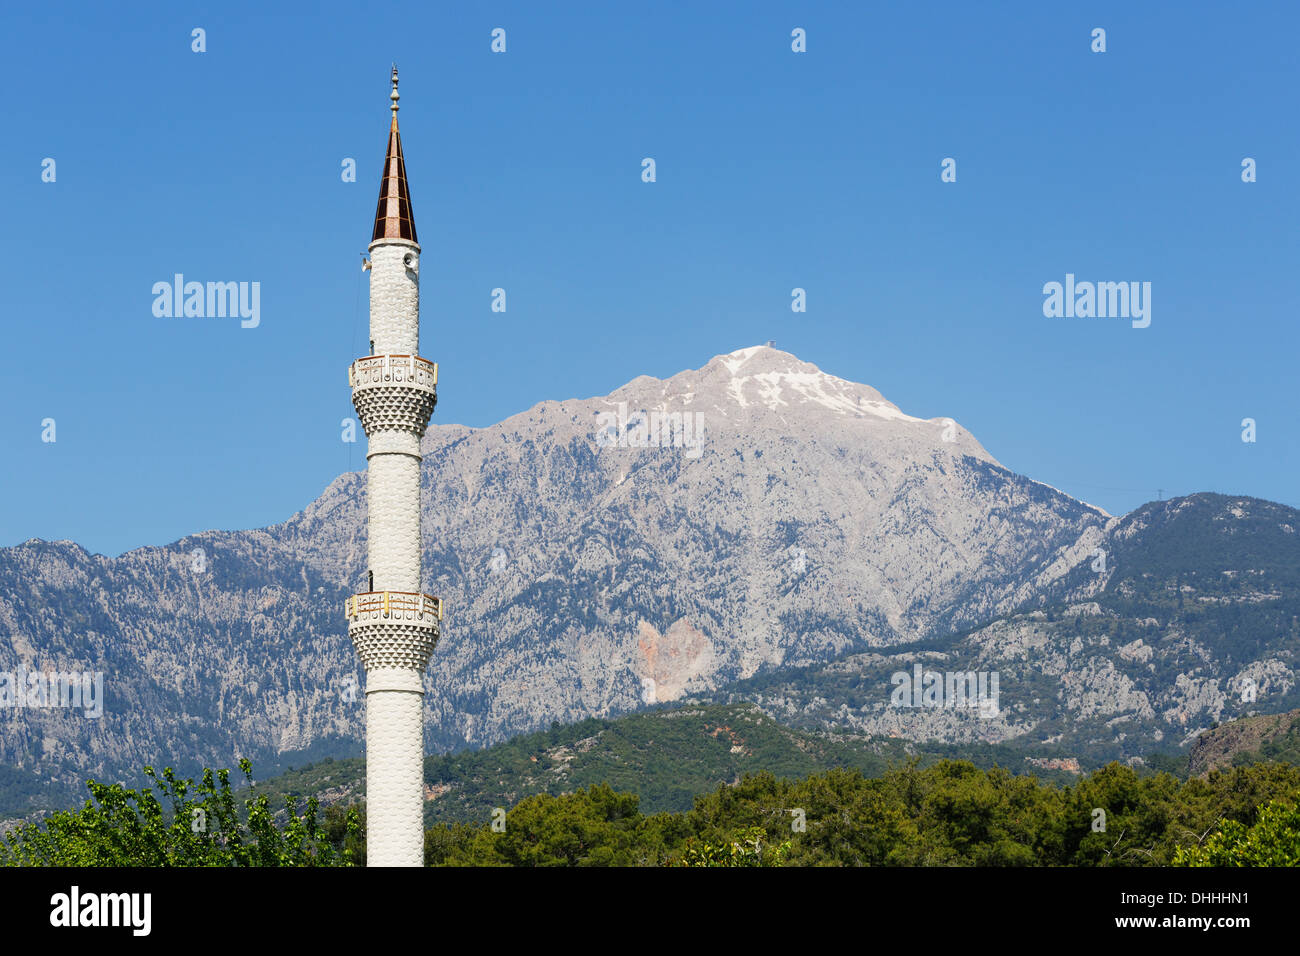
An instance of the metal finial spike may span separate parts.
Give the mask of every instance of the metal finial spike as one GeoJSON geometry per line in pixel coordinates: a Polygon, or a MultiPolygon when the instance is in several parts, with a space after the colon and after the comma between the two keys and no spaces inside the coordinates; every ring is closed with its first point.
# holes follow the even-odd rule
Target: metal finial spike
{"type": "Polygon", "coordinates": [[[398,72],[394,62],[392,69],[392,90],[390,94],[390,99],[392,102],[391,108],[395,115],[399,108],[398,102],[400,98],[398,91],[398,72]]]}

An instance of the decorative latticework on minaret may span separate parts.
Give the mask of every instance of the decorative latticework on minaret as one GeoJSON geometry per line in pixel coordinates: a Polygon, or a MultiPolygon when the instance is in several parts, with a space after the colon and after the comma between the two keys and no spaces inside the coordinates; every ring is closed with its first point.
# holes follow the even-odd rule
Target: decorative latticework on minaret
{"type": "Polygon", "coordinates": [[[420,866],[423,862],[423,676],[440,634],[441,600],[421,591],[421,537],[420,443],[436,403],[437,365],[419,356],[419,265],[420,256],[398,128],[398,73],[392,71],[392,120],[372,240],[369,246],[371,355],[355,360],[348,371],[353,403],[368,439],[369,591],[352,596],[346,603],[349,633],[366,672],[367,864],[374,866],[420,866]]]}

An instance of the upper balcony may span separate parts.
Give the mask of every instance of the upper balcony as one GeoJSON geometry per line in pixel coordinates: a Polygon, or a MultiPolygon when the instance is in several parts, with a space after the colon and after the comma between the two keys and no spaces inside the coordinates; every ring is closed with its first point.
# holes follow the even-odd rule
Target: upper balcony
{"type": "Polygon", "coordinates": [[[378,385],[409,385],[436,391],[438,372],[438,365],[417,355],[403,354],[369,355],[354,361],[348,371],[349,386],[354,388],[378,385]]]}
{"type": "Polygon", "coordinates": [[[348,371],[348,379],[353,391],[353,404],[368,436],[378,430],[405,430],[422,437],[436,404],[437,364],[413,354],[385,354],[362,357],[353,362],[348,371]]]}

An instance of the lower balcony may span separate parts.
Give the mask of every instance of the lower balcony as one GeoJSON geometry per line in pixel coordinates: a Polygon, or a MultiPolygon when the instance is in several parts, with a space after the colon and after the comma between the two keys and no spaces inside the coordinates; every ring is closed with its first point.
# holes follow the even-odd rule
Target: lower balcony
{"type": "Polygon", "coordinates": [[[376,591],[357,594],[345,600],[345,610],[348,620],[349,635],[365,668],[397,668],[423,671],[440,637],[440,624],[442,617],[442,600],[429,594],[394,591],[376,591]]]}
{"type": "Polygon", "coordinates": [[[369,436],[377,430],[408,430],[422,436],[436,405],[438,368],[437,364],[415,355],[403,354],[370,355],[357,360],[349,367],[348,380],[353,392],[353,402],[363,427],[369,436]]]}

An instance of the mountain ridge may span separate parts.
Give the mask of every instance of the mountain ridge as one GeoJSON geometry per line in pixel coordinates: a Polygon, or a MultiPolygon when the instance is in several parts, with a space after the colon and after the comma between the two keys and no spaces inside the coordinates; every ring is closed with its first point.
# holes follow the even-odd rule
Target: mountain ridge
{"type": "MultiPolygon", "coordinates": [[[[942,638],[1063,594],[1119,520],[997,463],[955,420],[895,417],[878,391],[826,375],[788,354],[760,347],[727,355],[663,380],[640,376],[606,396],[542,403],[488,428],[434,425],[423,441],[424,588],[447,600],[448,614],[426,687],[426,748],[437,753],[496,742],[529,730],[707,693],[772,669],[816,665],[845,655],[942,638]],[[642,444],[651,422],[600,419],[622,402],[632,411],[706,412],[702,454],[682,444],[642,444]]],[[[146,763],[222,763],[230,753],[273,764],[281,754],[354,747],[362,737],[361,673],[342,623],[342,601],[365,580],[365,476],[348,472],[284,522],[260,529],[202,532],[110,559],[73,544],[30,542],[0,551],[0,672],[24,665],[104,670],[109,705],[102,721],[77,720],[60,711],[19,710],[0,725],[0,759],[43,780],[76,782],[89,772],[112,775],[146,763]]]]}

